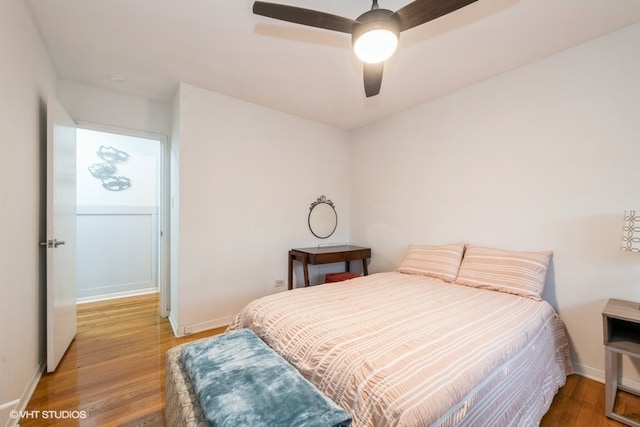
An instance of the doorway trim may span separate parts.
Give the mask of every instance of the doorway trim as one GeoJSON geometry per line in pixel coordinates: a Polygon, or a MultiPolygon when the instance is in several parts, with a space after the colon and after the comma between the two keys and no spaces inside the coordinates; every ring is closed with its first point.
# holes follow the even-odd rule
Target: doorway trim
{"type": "Polygon", "coordinates": [[[159,310],[159,315],[164,318],[169,317],[170,305],[170,282],[169,267],[170,255],[169,251],[170,245],[169,221],[170,209],[169,203],[170,179],[170,152],[169,141],[167,135],[144,131],[129,129],[83,121],[76,122],[78,128],[88,130],[154,140],[160,141],[159,217],[158,250],[158,289],[160,297],[159,310]]]}

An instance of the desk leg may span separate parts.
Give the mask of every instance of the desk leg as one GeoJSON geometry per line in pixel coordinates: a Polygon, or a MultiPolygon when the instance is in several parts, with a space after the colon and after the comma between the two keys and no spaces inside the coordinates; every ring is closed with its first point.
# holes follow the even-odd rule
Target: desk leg
{"type": "Polygon", "coordinates": [[[307,260],[303,261],[304,283],[304,286],[307,287],[310,285],[309,280],[309,278],[308,265],[306,261],[307,260]]]}
{"type": "Polygon", "coordinates": [[[367,259],[365,258],[362,259],[363,267],[363,275],[366,276],[368,275],[368,272],[367,259]]]}
{"type": "Polygon", "coordinates": [[[345,261],[345,270],[346,272],[350,272],[350,261],[345,261]]]}
{"type": "Polygon", "coordinates": [[[290,252],[289,254],[288,265],[288,288],[289,290],[293,289],[293,256],[290,252]]]}

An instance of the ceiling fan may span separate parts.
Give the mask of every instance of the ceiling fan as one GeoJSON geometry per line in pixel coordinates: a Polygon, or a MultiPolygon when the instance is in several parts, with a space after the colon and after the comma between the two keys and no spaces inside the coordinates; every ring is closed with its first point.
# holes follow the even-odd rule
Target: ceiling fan
{"type": "Polygon", "coordinates": [[[390,57],[396,49],[400,32],[420,25],[452,12],[470,4],[478,0],[415,0],[395,12],[385,9],[380,9],[377,0],[372,0],[372,6],[370,10],[364,13],[354,20],[352,19],[322,12],[293,6],[258,1],[254,1],[253,10],[254,14],[294,23],[351,34],[355,53],[357,57],[363,61],[364,69],[364,85],[366,97],[371,97],[379,94],[382,78],[384,61],[390,57]]]}

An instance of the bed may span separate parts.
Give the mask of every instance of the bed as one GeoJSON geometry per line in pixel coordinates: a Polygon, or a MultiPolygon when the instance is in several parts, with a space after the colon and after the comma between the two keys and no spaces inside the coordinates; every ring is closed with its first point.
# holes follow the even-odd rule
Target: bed
{"type": "MultiPolygon", "coordinates": [[[[280,355],[294,366],[323,393],[353,415],[353,426],[538,425],[568,374],[573,372],[563,323],[550,305],[540,298],[550,253],[517,253],[463,245],[411,247],[398,271],[379,273],[346,281],[293,290],[261,298],[248,304],[229,326],[230,330],[249,328],[280,355]]],[[[181,366],[178,346],[167,353],[167,425],[206,425],[188,377],[181,366]]]]}

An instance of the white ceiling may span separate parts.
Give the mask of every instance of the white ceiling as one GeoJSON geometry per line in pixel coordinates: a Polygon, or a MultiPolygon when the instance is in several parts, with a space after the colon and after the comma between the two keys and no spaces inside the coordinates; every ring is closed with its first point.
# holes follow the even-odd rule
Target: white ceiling
{"type": "MultiPolygon", "coordinates": [[[[180,81],[299,116],[347,129],[353,129],[554,53],[640,21],[640,0],[481,0],[444,17],[401,33],[399,50],[386,63],[380,96],[367,99],[364,95],[361,64],[352,53],[350,35],[273,20],[252,14],[252,0],[26,0],[60,78],[109,88],[166,102],[171,100],[180,81]],[[125,82],[117,83],[110,80],[110,75],[122,76],[125,82]]],[[[269,0],[275,2],[318,10],[354,19],[370,8],[370,0],[269,0]]],[[[410,2],[406,0],[379,0],[380,7],[395,11],[410,2]]]]}

